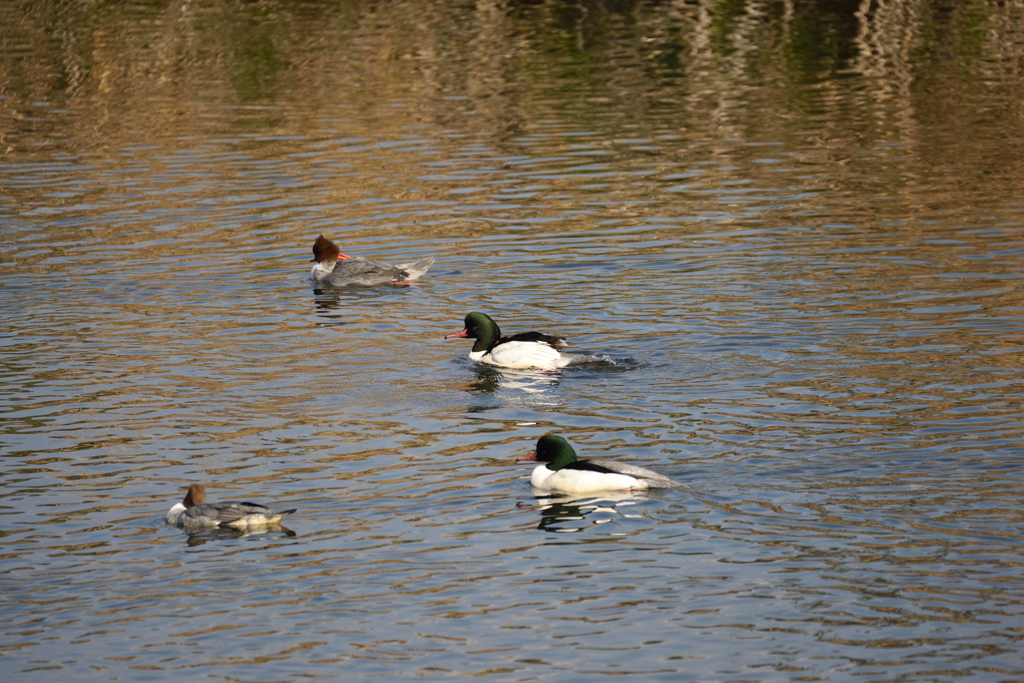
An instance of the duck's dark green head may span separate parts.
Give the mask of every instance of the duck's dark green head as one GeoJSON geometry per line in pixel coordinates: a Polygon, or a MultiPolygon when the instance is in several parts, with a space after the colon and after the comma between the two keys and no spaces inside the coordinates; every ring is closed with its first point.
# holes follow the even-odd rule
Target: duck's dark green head
{"type": "Polygon", "coordinates": [[[465,329],[458,333],[447,335],[444,339],[457,338],[472,338],[477,340],[472,350],[475,352],[486,351],[496,345],[501,336],[499,327],[488,315],[478,312],[473,312],[464,317],[465,329]]]}
{"type": "Polygon", "coordinates": [[[538,439],[535,455],[518,459],[521,461],[534,460],[548,463],[549,469],[556,471],[577,461],[577,456],[573,448],[562,436],[547,435],[538,439]]]}

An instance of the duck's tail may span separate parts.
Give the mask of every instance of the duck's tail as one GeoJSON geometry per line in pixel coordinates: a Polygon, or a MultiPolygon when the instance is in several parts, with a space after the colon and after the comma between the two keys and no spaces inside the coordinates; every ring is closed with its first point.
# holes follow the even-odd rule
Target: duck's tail
{"type": "Polygon", "coordinates": [[[410,281],[415,280],[427,272],[428,268],[434,263],[435,257],[428,257],[412,263],[400,264],[397,266],[408,274],[404,281],[410,281]]]}

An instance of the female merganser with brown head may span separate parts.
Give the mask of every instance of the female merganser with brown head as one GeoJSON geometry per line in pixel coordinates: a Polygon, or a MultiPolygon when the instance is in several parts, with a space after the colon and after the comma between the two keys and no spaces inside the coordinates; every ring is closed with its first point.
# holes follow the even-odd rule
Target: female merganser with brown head
{"type": "Polygon", "coordinates": [[[314,241],[313,250],[315,264],[311,270],[310,278],[320,284],[336,287],[355,286],[374,286],[384,284],[402,285],[411,283],[426,272],[434,261],[434,257],[428,257],[412,263],[393,265],[369,259],[344,255],[334,242],[321,235],[314,241]]]}
{"type": "Polygon", "coordinates": [[[203,485],[194,483],[190,485],[182,503],[175,504],[166,514],[166,523],[180,527],[187,531],[196,531],[218,527],[227,527],[240,530],[277,525],[283,516],[294,513],[296,509],[275,512],[262,505],[248,502],[229,501],[218,503],[206,503],[206,495],[203,485]]]}

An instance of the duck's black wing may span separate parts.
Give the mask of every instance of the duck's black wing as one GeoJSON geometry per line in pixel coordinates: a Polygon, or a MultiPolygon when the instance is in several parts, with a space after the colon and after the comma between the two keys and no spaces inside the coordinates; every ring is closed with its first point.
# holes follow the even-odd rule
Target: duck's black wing
{"type": "Polygon", "coordinates": [[[567,341],[563,338],[532,331],[502,337],[497,344],[509,342],[535,342],[547,344],[555,348],[564,347],[568,345],[567,341]]]}

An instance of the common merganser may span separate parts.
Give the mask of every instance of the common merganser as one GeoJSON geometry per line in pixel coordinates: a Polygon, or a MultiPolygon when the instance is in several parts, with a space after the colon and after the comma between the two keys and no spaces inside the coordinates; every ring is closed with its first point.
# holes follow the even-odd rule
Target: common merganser
{"type": "Polygon", "coordinates": [[[203,485],[192,483],[182,503],[175,504],[166,514],[166,523],[180,527],[190,532],[218,527],[229,527],[236,530],[277,525],[283,516],[294,513],[296,509],[275,512],[262,505],[248,502],[229,501],[218,503],[206,503],[206,494],[203,485]]]}
{"type": "Polygon", "coordinates": [[[336,287],[351,286],[372,286],[384,284],[402,285],[411,283],[425,273],[434,261],[434,257],[428,257],[412,263],[394,265],[359,257],[350,257],[341,253],[339,247],[321,234],[316,240],[312,248],[316,264],[312,267],[310,277],[318,283],[336,287]]]}
{"type": "Polygon", "coordinates": [[[568,345],[565,339],[537,332],[528,332],[502,337],[499,327],[487,314],[473,311],[464,318],[465,328],[460,332],[447,335],[443,339],[460,338],[475,338],[476,341],[469,355],[471,360],[514,369],[535,368],[554,370],[569,364],[573,360],[569,355],[561,353],[558,349],[568,345]]]}
{"type": "Polygon", "coordinates": [[[572,446],[563,437],[548,435],[538,439],[535,454],[516,461],[540,461],[544,463],[535,468],[531,476],[532,486],[539,489],[575,493],[611,490],[637,490],[667,488],[685,488],[686,485],[647,469],[610,460],[579,460],[572,446]]]}

